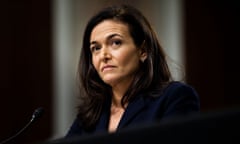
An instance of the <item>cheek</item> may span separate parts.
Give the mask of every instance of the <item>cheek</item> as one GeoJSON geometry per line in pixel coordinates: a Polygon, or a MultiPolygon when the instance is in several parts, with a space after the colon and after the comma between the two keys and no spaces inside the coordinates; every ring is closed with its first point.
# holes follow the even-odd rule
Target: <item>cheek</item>
{"type": "Polygon", "coordinates": [[[124,52],[118,55],[117,58],[118,56],[118,61],[121,66],[126,68],[129,69],[127,68],[132,69],[136,69],[138,66],[139,62],[139,58],[136,51],[132,51],[134,52],[124,52]]]}
{"type": "Polygon", "coordinates": [[[92,63],[95,69],[98,71],[98,66],[99,68],[98,64],[99,65],[98,59],[96,57],[92,57],[92,63]]]}

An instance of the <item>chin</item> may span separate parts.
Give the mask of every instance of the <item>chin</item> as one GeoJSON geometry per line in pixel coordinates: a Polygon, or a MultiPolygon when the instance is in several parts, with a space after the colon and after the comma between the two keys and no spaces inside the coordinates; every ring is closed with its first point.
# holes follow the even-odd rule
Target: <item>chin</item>
{"type": "Polygon", "coordinates": [[[117,79],[104,79],[103,81],[107,84],[111,86],[113,86],[117,84],[117,82],[118,84],[117,79]]]}

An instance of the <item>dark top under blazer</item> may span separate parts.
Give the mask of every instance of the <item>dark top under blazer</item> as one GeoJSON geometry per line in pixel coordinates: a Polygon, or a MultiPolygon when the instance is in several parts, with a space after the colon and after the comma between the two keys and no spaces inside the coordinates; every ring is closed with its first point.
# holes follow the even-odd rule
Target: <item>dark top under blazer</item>
{"type": "MultiPolygon", "coordinates": [[[[141,94],[133,101],[129,103],[118,125],[117,130],[119,130],[125,127],[135,126],[138,124],[142,124],[146,125],[146,124],[154,122],[175,116],[190,114],[200,111],[199,99],[198,95],[194,89],[190,86],[184,83],[178,82],[172,82],[160,93],[158,97],[149,97],[145,94],[141,94]]],[[[110,112],[110,104],[107,104],[104,108],[99,120],[96,125],[95,130],[94,128],[91,132],[87,132],[79,125],[80,121],[76,118],[66,136],[66,138],[72,136],[87,134],[93,134],[99,132],[108,132],[108,127],[110,112]]]]}

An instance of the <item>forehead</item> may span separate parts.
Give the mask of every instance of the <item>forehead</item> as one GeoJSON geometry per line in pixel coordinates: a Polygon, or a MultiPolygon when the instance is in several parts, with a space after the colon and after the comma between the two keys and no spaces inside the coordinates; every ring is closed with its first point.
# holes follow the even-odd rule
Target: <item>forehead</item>
{"type": "Polygon", "coordinates": [[[129,29],[127,24],[117,21],[111,20],[110,20],[105,20],[95,26],[92,31],[91,33],[90,40],[91,41],[103,38],[106,38],[110,35],[115,34],[119,34],[123,36],[129,36],[129,29]]]}

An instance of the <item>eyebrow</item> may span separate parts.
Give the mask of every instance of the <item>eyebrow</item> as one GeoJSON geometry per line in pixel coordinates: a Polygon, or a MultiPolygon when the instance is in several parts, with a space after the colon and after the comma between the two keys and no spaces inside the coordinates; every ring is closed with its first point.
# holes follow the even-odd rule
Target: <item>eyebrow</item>
{"type": "MultiPolygon", "coordinates": [[[[108,36],[107,35],[107,40],[108,40],[116,36],[123,37],[122,35],[115,33],[113,34],[112,34],[108,36]]],[[[90,45],[95,44],[97,44],[97,41],[94,41],[90,42],[90,45]]]]}

